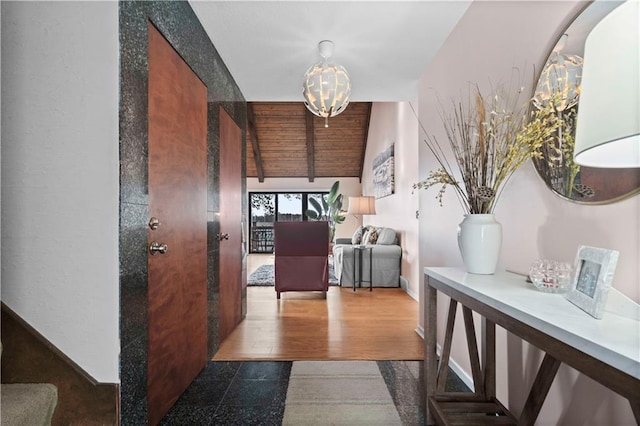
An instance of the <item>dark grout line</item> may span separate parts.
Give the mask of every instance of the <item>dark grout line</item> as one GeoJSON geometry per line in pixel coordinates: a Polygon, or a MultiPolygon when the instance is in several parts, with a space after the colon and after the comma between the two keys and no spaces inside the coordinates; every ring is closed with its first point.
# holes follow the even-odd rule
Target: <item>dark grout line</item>
{"type": "MultiPolygon", "coordinates": [[[[223,404],[224,401],[229,392],[229,390],[231,386],[236,379],[242,367],[242,365],[243,361],[240,361],[240,366],[237,368],[233,377],[230,381],[222,397],[218,403],[213,413],[214,417],[218,412],[218,411],[223,404]]],[[[209,366],[211,362],[216,362],[214,361],[208,361],[207,366],[209,366]]]]}

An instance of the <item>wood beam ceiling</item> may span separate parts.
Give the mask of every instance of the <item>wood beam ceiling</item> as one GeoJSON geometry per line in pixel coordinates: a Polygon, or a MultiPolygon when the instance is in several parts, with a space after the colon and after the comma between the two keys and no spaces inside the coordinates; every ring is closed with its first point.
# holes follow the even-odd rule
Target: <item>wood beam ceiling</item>
{"type": "Polygon", "coordinates": [[[259,182],[264,182],[265,177],[263,164],[256,132],[254,115],[253,110],[253,105],[249,102],[247,110],[247,115],[248,127],[255,165],[259,182]]]}
{"type": "Polygon", "coordinates": [[[343,177],[362,177],[371,110],[371,102],[353,102],[338,116],[329,119],[329,128],[324,127],[324,119],[314,116],[302,102],[249,102],[248,115],[248,126],[250,134],[247,138],[247,177],[257,177],[261,182],[268,178],[284,178],[307,177],[311,183],[320,177],[338,178],[343,177]]]}
{"type": "Polygon", "coordinates": [[[308,176],[309,182],[314,182],[315,176],[315,147],[314,120],[314,116],[310,111],[306,111],[305,117],[306,125],[306,133],[307,155],[307,164],[308,176]]]}

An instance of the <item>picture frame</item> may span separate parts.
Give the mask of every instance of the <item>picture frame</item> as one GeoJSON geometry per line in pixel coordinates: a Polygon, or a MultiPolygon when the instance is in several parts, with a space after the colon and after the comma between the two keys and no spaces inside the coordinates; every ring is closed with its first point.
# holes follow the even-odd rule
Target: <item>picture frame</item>
{"type": "Polygon", "coordinates": [[[372,169],[373,177],[373,194],[377,200],[378,199],[393,194],[395,189],[394,174],[394,144],[391,144],[388,148],[374,158],[372,169]]]}
{"type": "Polygon", "coordinates": [[[577,253],[574,265],[574,270],[572,276],[571,286],[565,296],[567,300],[574,304],[592,316],[597,319],[601,319],[603,315],[606,302],[615,271],[619,254],[618,251],[587,246],[580,246],[577,253]]]}

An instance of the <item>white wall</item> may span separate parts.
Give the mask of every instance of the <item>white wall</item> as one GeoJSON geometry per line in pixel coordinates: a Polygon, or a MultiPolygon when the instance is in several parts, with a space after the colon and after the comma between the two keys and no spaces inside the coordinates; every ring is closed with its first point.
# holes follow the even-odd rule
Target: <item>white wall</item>
{"type": "MultiPolygon", "coordinates": [[[[345,211],[348,207],[348,196],[361,196],[361,186],[358,178],[336,178],[316,177],[312,183],[306,178],[266,178],[264,182],[260,183],[257,178],[247,178],[247,192],[285,191],[329,191],[336,180],[340,180],[339,193],[343,194],[344,201],[342,206],[345,211]]],[[[336,238],[350,238],[361,223],[362,222],[351,215],[346,215],[346,219],[343,223],[336,226],[336,238]]]]}
{"type": "Polygon", "coordinates": [[[363,195],[373,195],[373,179],[372,166],[374,158],[394,143],[395,179],[395,189],[394,194],[376,200],[376,215],[365,216],[363,222],[367,224],[393,228],[398,232],[403,251],[401,275],[408,280],[408,293],[417,299],[420,280],[418,232],[418,221],[416,217],[419,199],[418,195],[412,195],[411,190],[412,184],[418,181],[418,122],[408,102],[399,103],[373,103],[363,173],[363,195]]]}
{"type": "MultiPolygon", "coordinates": [[[[640,196],[607,206],[586,206],[564,201],[550,192],[529,163],[513,176],[496,209],[496,217],[503,225],[504,241],[501,254],[501,267],[526,271],[533,260],[541,257],[572,261],[580,244],[620,250],[620,258],[613,285],[637,302],[640,298],[640,273],[638,262],[640,255],[640,196]]],[[[533,74],[532,66],[542,67],[546,54],[568,22],[581,6],[578,2],[473,2],[473,3],[422,77],[419,88],[420,119],[424,126],[445,141],[439,117],[434,110],[434,92],[446,100],[466,90],[468,82],[475,82],[486,89],[490,82],[508,81],[512,66],[518,66],[527,78],[533,74]]],[[[635,424],[627,401],[588,378],[562,365],[536,424],[545,425],[580,425],[635,424]]],[[[462,264],[456,243],[456,228],[462,217],[462,210],[451,191],[445,198],[443,207],[439,207],[434,197],[437,188],[420,193],[420,220],[421,266],[454,266],[462,264]]],[[[521,410],[541,356],[539,351],[518,339],[501,332],[498,336],[498,397],[517,413],[521,410]]],[[[462,330],[456,329],[452,356],[466,371],[470,371],[462,330]]],[[[421,179],[437,165],[423,146],[420,151],[421,179]]],[[[439,302],[438,322],[444,326],[447,303],[442,298],[439,302]]],[[[527,93],[531,93],[531,81],[528,82],[527,93]]]]}
{"type": "Polygon", "coordinates": [[[99,382],[118,382],[119,326],[118,205],[119,201],[118,112],[119,77],[118,2],[6,2],[2,1],[2,27],[2,301],[99,382]]]}

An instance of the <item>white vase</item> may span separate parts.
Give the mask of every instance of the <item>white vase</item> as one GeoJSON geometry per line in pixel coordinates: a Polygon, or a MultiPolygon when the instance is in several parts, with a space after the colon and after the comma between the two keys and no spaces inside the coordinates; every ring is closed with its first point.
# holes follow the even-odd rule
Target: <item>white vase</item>
{"type": "Polygon", "coordinates": [[[491,274],[495,273],[500,253],[502,241],[502,229],[501,224],[496,221],[494,214],[467,214],[462,222],[458,225],[458,243],[467,272],[477,274],[491,274]]]}

